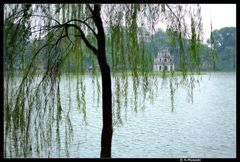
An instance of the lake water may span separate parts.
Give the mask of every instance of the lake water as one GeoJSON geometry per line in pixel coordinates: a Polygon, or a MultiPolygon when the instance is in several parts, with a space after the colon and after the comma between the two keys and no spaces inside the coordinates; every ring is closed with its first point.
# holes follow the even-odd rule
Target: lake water
{"type": "MultiPolygon", "coordinates": [[[[147,99],[143,102],[138,102],[138,110],[134,112],[134,96],[129,82],[128,102],[127,107],[122,105],[121,113],[123,124],[114,126],[112,145],[112,157],[115,158],[211,158],[236,158],[236,73],[211,73],[211,75],[202,75],[200,83],[193,91],[193,103],[189,102],[186,94],[186,90],[180,87],[175,91],[174,100],[174,110],[172,111],[170,90],[168,80],[165,84],[159,83],[158,90],[155,90],[156,95],[153,100],[147,99]],[[144,104],[144,110],[140,107],[144,104]]],[[[102,124],[101,97],[100,98],[100,103],[97,103],[97,94],[91,89],[95,88],[91,82],[91,78],[86,76],[84,80],[86,88],[86,111],[87,125],[83,124],[82,116],[80,116],[77,108],[77,103],[72,100],[72,108],[70,113],[73,129],[73,139],[71,144],[69,144],[69,157],[78,158],[99,158],[100,152],[100,144],[102,124]]],[[[69,91],[69,85],[71,88],[71,94],[73,99],[76,91],[76,86],[71,87],[77,80],[73,78],[70,85],[63,77],[61,84],[62,106],[67,108],[67,98],[69,91]]],[[[62,141],[62,150],[59,152],[53,149],[51,157],[67,157],[64,149],[64,141],[62,141]]],[[[64,125],[60,134],[64,137],[64,125]]],[[[141,93],[140,88],[136,92],[141,93]]],[[[113,94],[115,94],[115,89],[113,88],[113,94]]],[[[41,157],[46,155],[40,154],[41,157]]],[[[113,86],[115,83],[113,79],[113,86]]]]}

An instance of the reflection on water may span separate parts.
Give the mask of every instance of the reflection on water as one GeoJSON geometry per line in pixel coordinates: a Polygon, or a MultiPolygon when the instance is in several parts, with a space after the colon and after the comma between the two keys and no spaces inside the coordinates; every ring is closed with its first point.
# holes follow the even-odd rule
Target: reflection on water
{"type": "MultiPolygon", "coordinates": [[[[125,94],[123,90],[120,94],[113,88],[114,112],[117,113],[116,95],[126,95],[128,96],[126,100],[120,98],[121,110],[122,124],[115,124],[114,129],[112,147],[112,157],[163,158],[181,158],[185,157],[194,158],[210,158],[214,157],[221,158],[227,158],[236,157],[236,73],[217,73],[209,75],[203,75],[201,80],[200,86],[194,89],[194,98],[193,103],[189,102],[187,97],[186,90],[181,87],[177,88],[174,95],[174,111],[172,111],[170,89],[168,84],[159,79],[154,83],[159,85],[153,90],[156,95],[152,99],[149,91],[146,96],[137,96],[139,101],[137,107],[137,111],[134,110],[134,95],[132,91],[130,79],[128,85],[128,92],[125,94]]],[[[73,131],[73,137],[72,141],[68,146],[68,156],[79,158],[83,157],[98,158],[100,153],[100,141],[102,124],[101,99],[93,89],[97,87],[90,77],[86,76],[83,80],[85,84],[86,88],[85,96],[86,100],[86,115],[87,125],[84,121],[82,115],[77,108],[76,93],[76,87],[71,87],[78,80],[74,78],[71,79],[71,84],[63,77],[60,83],[62,108],[68,108],[69,100],[68,96],[71,95],[71,108],[70,115],[73,131]],[[69,95],[69,88],[72,90],[69,95]],[[100,103],[96,102],[99,98],[100,103]]],[[[60,128],[61,149],[59,153],[55,148],[60,147],[54,142],[51,152],[51,157],[66,157],[67,155],[64,150],[65,126],[63,123],[60,128]]],[[[39,157],[46,157],[44,151],[39,157]]],[[[113,87],[117,83],[113,78],[113,87]]],[[[37,153],[33,152],[33,157],[37,157],[37,153]]],[[[137,93],[141,93],[140,87],[137,93]]],[[[121,90],[125,88],[120,86],[121,90]]]]}

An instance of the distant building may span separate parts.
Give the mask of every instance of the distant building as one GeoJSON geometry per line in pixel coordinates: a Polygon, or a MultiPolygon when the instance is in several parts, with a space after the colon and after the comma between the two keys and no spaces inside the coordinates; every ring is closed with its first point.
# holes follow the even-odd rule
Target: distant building
{"type": "Polygon", "coordinates": [[[156,71],[173,71],[174,69],[174,63],[173,58],[167,48],[162,48],[159,52],[157,56],[154,60],[153,70],[156,71]]]}

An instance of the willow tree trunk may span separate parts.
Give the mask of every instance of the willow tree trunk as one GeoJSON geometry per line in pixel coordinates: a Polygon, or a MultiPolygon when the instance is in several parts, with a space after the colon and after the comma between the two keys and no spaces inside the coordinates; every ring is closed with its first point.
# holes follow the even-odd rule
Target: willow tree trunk
{"type": "Polygon", "coordinates": [[[111,151],[112,135],[113,131],[112,126],[112,102],[111,85],[111,81],[110,70],[109,66],[105,63],[101,64],[103,65],[100,64],[101,73],[102,77],[102,110],[103,124],[101,140],[101,157],[111,157],[111,151]]]}
{"type": "Polygon", "coordinates": [[[113,130],[112,125],[112,98],[111,81],[111,77],[109,65],[108,65],[106,60],[105,39],[105,35],[102,22],[100,15],[100,5],[95,4],[94,7],[93,15],[93,19],[98,31],[97,37],[98,47],[97,57],[101,72],[102,82],[102,114],[103,124],[101,140],[101,149],[100,158],[104,157],[109,158],[111,157],[111,147],[113,130]]]}

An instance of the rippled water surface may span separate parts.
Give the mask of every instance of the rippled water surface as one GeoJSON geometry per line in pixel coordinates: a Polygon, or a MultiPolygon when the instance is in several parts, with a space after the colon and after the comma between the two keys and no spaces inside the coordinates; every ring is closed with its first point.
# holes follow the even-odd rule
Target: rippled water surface
{"type": "MultiPolygon", "coordinates": [[[[200,82],[200,86],[196,86],[193,93],[193,103],[189,102],[185,90],[180,87],[176,90],[174,98],[174,109],[172,112],[170,90],[168,84],[160,84],[153,102],[150,99],[146,100],[144,110],[139,105],[137,113],[133,109],[133,93],[131,88],[129,88],[128,97],[128,107],[122,106],[122,116],[123,124],[114,127],[112,146],[112,158],[126,158],[130,157],[143,158],[228,158],[232,158],[236,157],[236,73],[213,73],[210,75],[203,75],[200,82]]],[[[97,103],[97,94],[91,89],[95,88],[91,82],[91,78],[86,77],[84,80],[86,87],[86,105],[87,125],[83,125],[83,121],[76,108],[78,103],[72,102],[71,118],[73,127],[73,140],[69,147],[69,157],[84,158],[98,158],[100,153],[100,144],[102,123],[101,100],[100,95],[100,103],[97,103]]],[[[61,82],[62,98],[62,103],[63,107],[67,107],[67,96],[69,92],[68,84],[63,78],[61,82]]],[[[59,154],[53,150],[52,157],[65,157],[66,155],[62,149],[59,154]]],[[[74,94],[77,88],[72,88],[70,93],[74,94]]],[[[61,135],[64,135],[64,128],[62,126],[61,135]]],[[[77,80],[72,79],[71,84],[77,80]]]]}
{"type": "MultiPolygon", "coordinates": [[[[123,116],[123,124],[114,128],[112,148],[112,157],[130,157],[145,158],[149,157],[154,158],[177,158],[181,157],[204,158],[210,158],[214,157],[223,158],[227,158],[236,157],[236,73],[216,73],[210,75],[203,75],[200,86],[194,89],[193,103],[188,102],[185,90],[180,88],[176,90],[174,106],[174,112],[171,111],[171,100],[168,86],[161,86],[158,90],[158,94],[153,103],[147,100],[145,104],[145,110],[135,113],[132,109],[130,104],[123,116]]],[[[74,140],[69,149],[69,157],[99,157],[100,149],[101,125],[101,107],[98,106],[92,97],[91,84],[86,85],[87,92],[87,126],[79,125],[79,116],[73,110],[72,117],[72,121],[74,128],[74,140]]],[[[131,96],[131,92],[129,92],[128,96],[131,96]]]]}

